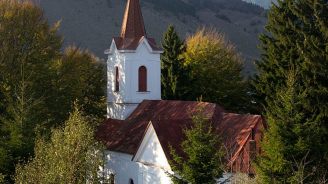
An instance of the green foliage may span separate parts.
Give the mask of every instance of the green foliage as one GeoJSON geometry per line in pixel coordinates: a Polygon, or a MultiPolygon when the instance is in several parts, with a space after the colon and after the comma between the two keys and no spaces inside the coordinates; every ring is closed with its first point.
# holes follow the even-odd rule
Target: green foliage
{"type": "Polygon", "coordinates": [[[223,147],[219,137],[214,132],[214,130],[211,125],[212,123],[207,119],[200,113],[197,115],[193,116],[192,123],[193,121],[193,127],[184,131],[186,138],[182,143],[182,149],[185,154],[187,158],[183,158],[176,154],[175,150],[171,149],[171,152],[173,159],[170,164],[174,173],[172,177],[172,181],[177,184],[187,183],[196,184],[202,183],[203,184],[212,184],[216,183],[216,179],[221,177],[223,173],[224,165],[224,156],[223,147]]]}
{"type": "Polygon", "coordinates": [[[0,102],[0,173],[5,174],[7,183],[11,181],[11,176],[14,172],[16,164],[21,161],[25,161],[28,157],[33,155],[33,151],[36,132],[49,134],[51,127],[58,126],[69,116],[68,112],[72,112],[73,102],[77,99],[88,115],[93,116],[98,119],[103,118],[105,107],[105,73],[102,66],[93,55],[86,51],[82,51],[73,47],[66,49],[64,54],[59,53],[62,45],[62,38],[56,34],[60,23],[56,23],[53,27],[49,27],[48,23],[44,17],[41,9],[29,1],[3,0],[0,4],[0,102]]]}
{"type": "Polygon", "coordinates": [[[251,177],[247,174],[245,173],[234,173],[231,179],[230,180],[231,183],[234,184],[260,184],[257,180],[257,178],[251,177]]]}
{"type": "Polygon", "coordinates": [[[104,64],[99,61],[94,55],[87,51],[79,49],[75,47],[68,47],[65,51],[61,59],[56,60],[52,64],[52,71],[55,73],[52,84],[53,88],[53,96],[52,101],[49,106],[54,114],[53,116],[58,123],[63,122],[68,116],[68,112],[73,111],[73,103],[76,99],[80,106],[84,109],[85,113],[98,119],[102,120],[104,117],[106,106],[105,90],[106,84],[105,70],[104,64]]]}
{"type": "Polygon", "coordinates": [[[303,182],[308,183],[321,176],[325,166],[320,164],[321,160],[319,151],[317,146],[321,144],[320,135],[320,131],[316,125],[316,114],[309,115],[304,113],[304,105],[308,97],[308,90],[303,88],[300,84],[299,76],[296,72],[292,71],[286,75],[287,77],[287,87],[278,91],[274,100],[268,102],[268,105],[266,111],[266,116],[269,129],[265,134],[264,139],[261,145],[264,153],[259,159],[257,165],[257,173],[262,183],[300,183],[299,173],[302,172],[303,178],[302,177],[303,182]],[[300,168],[300,164],[305,164],[304,168],[300,168]]]}
{"type": "Polygon", "coordinates": [[[186,51],[183,55],[185,62],[185,67],[187,67],[189,71],[189,76],[190,82],[185,84],[187,90],[183,100],[195,100],[201,98],[205,101],[213,102],[221,105],[228,110],[239,111],[247,111],[247,106],[249,102],[246,93],[246,82],[241,75],[242,67],[242,59],[236,52],[233,46],[225,41],[224,37],[215,30],[203,28],[194,35],[188,38],[186,51]]]}
{"type": "Polygon", "coordinates": [[[94,138],[94,122],[90,122],[87,117],[83,116],[79,110],[75,109],[71,115],[63,128],[54,129],[52,132],[51,138],[48,142],[43,139],[38,139],[36,143],[35,152],[35,158],[31,159],[26,165],[19,165],[16,170],[16,174],[15,179],[16,183],[32,183],[30,184],[39,183],[47,184],[56,183],[65,183],[70,184],[91,182],[89,183],[100,183],[101,179],[98,176],[99,166],[102,166],[103,162],[103,148],[98,144],[94,138]]]}
{"type": "Polygon", "coordinates": [[[51,59],[58,57],[61,44],[61,38],[56,35],[58,24],[50,28],[42,13],[41,9],[26,1],[20,2],[9,0],[0,1],[0,95],[1,99],[0,104],[0,172],[6,175],[6,181],[10,180],[10,176],[14,171],[14,165],[20,160],[24,160],[33,149],[34,135],[34,130],[37,124],[41,124],[47,122],[47,110],[45,100],[46,94],[50,93],[51,84],[49,74],[49,66],[51,59]]]}
{"type": "Polygon", "coordinates": [[[187,81],[186,76],[187,72],[183,65],[183,59],[179,56],[184,52],[185,48],[183,41],[179,37],[173,26],[169,26],[167,31],[164,35],[163,39],[162,44],[164,51],[161,57],[161,68],[162,66],[161,72],[162,94],[162,98],[168,100],[175,100],[183,98],[184,94],[184,90],[183,88],[187,81]]]}
{"type": "Polygon", "coordinates": [[[271,8],[267,27],[269,34],[261,36],[263,53],[262,60],[258,65],[260,73],[254,82],[258,97],[258,101],[264,104],[267,108],[267,117],[270,127],[263,145],[268,159],[263,159],[260,165],[264,181],[268,182],[285,183],[283,182],[293,183],[291,176],[287,176],[283,173],[290,173],[292,169],[296,171],[295,166],[291,167],[292,162],[301,163],[301,160],[306,156],[308,162],[307,167],[304,172],[309,173],[308,169],[315,168],[316,171],[309,177],[307,181],[320,176],[328,170],[328,159],[328,83],[328,46],[328,27],[327,14],[322,12],[328,11],[328,5],[326,1],[318,0],[283,0],[271,8]],[[289,79],[287,74],[291,68],[296,68],[298,73],[296,86],[289,84],[289,79]],[[281,93],[285,93],[295,87],[294,94],[283,98],[281,93]]]}

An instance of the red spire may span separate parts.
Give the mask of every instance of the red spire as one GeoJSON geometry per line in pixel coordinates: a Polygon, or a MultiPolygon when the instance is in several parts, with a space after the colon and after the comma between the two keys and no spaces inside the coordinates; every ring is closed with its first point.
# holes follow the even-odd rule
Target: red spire
{"type": "Polygon", "coordinates": [[[125,11],[124,17],[121,30],[121,35],[119,35],[123,38],[141,38],[142,36],[146,36],[146,33],[143,18],[140,5],[139,2],[139,0],[128,0],[127,5],[125,11]]]}

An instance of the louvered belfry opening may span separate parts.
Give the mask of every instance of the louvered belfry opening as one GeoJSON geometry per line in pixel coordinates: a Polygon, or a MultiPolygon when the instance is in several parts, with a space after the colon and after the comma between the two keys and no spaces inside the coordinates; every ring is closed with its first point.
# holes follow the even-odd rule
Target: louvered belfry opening
{"type": "Polygon", "coordinates": [[[146,92],[147,90],[147,68],[144,66],[140,66],[142,67],[139,67],[138,75],[139,85],[139,92],[146,92]]]}

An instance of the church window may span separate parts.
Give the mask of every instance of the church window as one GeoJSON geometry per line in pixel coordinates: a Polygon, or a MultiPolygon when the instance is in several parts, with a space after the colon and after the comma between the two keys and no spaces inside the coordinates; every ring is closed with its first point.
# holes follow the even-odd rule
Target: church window
{"type": "Polygon", "coordinates": [[[134,184],[134,183],[133,179],[130,179],[129,182],[129,184],[134,184]]]}
{"type": "Polygon", "coordinates": [[[138,76],[139,80],[139,92],[146,92],[147,90],[147,68],[144,66],[142,66],[140,67],[139,68],[138,76]]]}
{"type": "Polygon", "coordinates": [[[117,67],[115,67],[115,92],[118,92],[119,90],[119,68],[117,67]]]}

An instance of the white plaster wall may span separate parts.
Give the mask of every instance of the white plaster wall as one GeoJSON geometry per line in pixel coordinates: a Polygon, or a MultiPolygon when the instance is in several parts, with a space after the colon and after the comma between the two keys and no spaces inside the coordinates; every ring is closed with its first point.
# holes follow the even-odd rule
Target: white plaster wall
{"type": "Polygon", "coordinates": [[[115,176],[115,184],[129,184],[129,180],[133,178],[134,183],[137,184],[138,179],[139,175],[139,165],[135,162],[132,161],[132,155],[122,153],[107,151],[106,154],[106,170],[109,170],[109,172],[114,174],[115,176]]]}
{"type": "Polygon", "coordinates": [[[148,128],[145,136],[134,158],[130,155],[114,152],[107,152],[107,162],[106,167],[110,172],[115,174],[115,180],[117,184],[121,184],[128,183],[129,178],[133,179],[135,184],[172,184],[171,180],[167,173],[167,172],[171,172],[171,169],[156,134],[152,125],[150,124],[148,128]]]}
{"type": "Polygon", "coordinates": [[[151,100],[161,100],[161,76],[160,53],[151,53],[145,39],[137,49],[135,53],[126,53],[126,76],[127,80],[126,82],[127,86],[126,102],[133,103],[139,103],[146,99],[151,100]],[[148,92],[138,92],[138,71],[140,66],[145,66],[147,69],[147,88],[148,92]]]}
{"type": "Polygon", "coordinates": [[[171,180],[167,172],[171,172],[171,168],[166,157],[152,124],[151,123],[138,151],[134,160],[140,164],[140,171],[139,171],[142,176],[139,180],[139,183],[146,184],[160,183],[163,184],[172,184],[171,180]]]}
{"type": "Polygon", "coordinates": [[[115,184],[129,184],[129,180],[133,178],[134,184],[170,184],[172,183],[165,170],[161,168],[154,166],[149,166],[142,164],[144,163],[136,162],[132,161],[132,155],[117,152],[107,151],[106,154],[106,164],[105,169],[106,173],[113,173],[115,176],[115,184]]]}
{"type": "Polygon", "coordinates": [[[151,123],[150,124],[147,131],[145,136],[139,148],[134,159],[137,162],[139,162],[145,165],[151,165],[155,167],[162,168],[165,170],[170,171],[171,169],[163,149],[161,145],[154,129],[151,123]]]}
{"type": "Polygon", "coordinates": [[[140,178],[138,184],[172,184],[172,182],[170,178],[168,176],[165,170],[162,169],[157,167],[142,165],[142,167],[140,167],[140,173],[142,174],[142,178],[140,178]]]}
{"type": "Polygon", "coordinates": [[[139,104],[122,104],[112,103],[108,103],[107,107],[108,117],[109,118],[117,119],[120,120],[124,120],[131,115],[131,113],[135,110],[138,105],[139,104]]]}
{"type": "Polygon", "coordinates": [[[141,102],[146,99],[151,100],[161,100],[161,77],[160,54],[159,52],[153,52],[150,48],[146,39],[144,39],[139,45],[136,51],[118,51],[116,47],[114,42],[112,42],[108,58],[107,65],[107,74],[108,78],[107,83],[108,117],[125,120],[137,106],[141,102]],[[140,66],[145,66],[147,69],[147,92],[138,92],[138,71],[140,66]],[[119,86],[119,92],[114,92],[115,86],[115,67],[119,67],[119,86]],[[109,104],[120,104],[120,106],[114,105],[109,104]],[[118,109],[110,109],[118,107],[118,109]]]}

